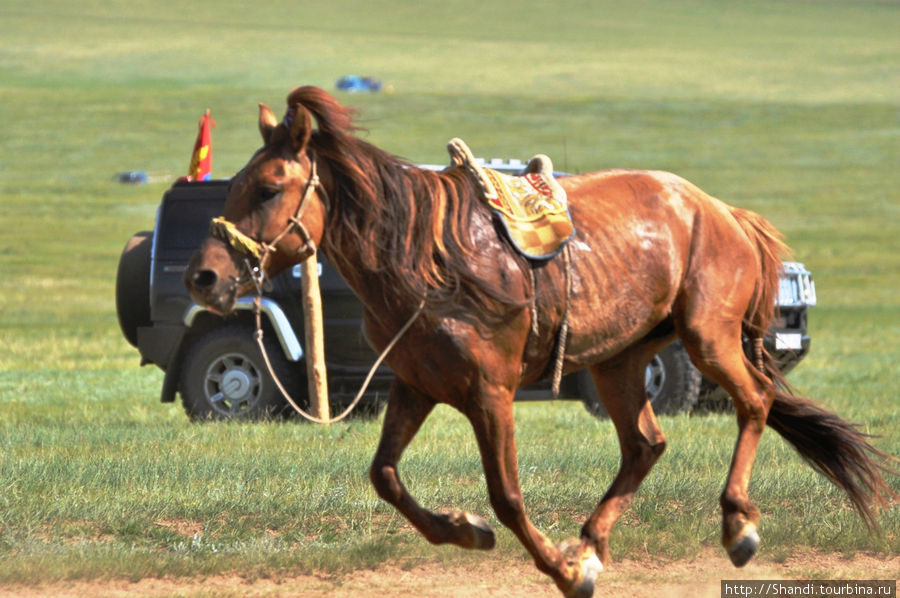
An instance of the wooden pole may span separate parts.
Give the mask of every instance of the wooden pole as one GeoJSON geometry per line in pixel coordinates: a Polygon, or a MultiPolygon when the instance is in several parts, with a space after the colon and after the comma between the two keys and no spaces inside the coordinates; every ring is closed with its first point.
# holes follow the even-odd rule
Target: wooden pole
{"type": "Polygon", "coordinates": [[[322,309],[317,258],[316,252],[302,262],[302,281],[306,352],[305,357],[307,367],[308,387],[311,414],[315,417],[325,420],[330,420],[330,409],[327,382],[327,372],[325,362],[322,309]]]}

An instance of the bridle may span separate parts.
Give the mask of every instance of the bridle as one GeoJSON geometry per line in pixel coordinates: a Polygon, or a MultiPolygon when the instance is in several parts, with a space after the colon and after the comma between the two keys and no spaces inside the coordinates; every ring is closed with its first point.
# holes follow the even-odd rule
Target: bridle
{"type": "MultiPolygon", "coordinates": [[[[328,423],[340,420],[320,419],[310,414],[301,408],[281,382],[271,363],[263,338],[262,314],[261,305],[268,262],[272,253],[277,252],[277,245],[287,236],[297,231],[302,240],[302,244],[296,251],[299,261],[305,260],[316,253],[316,245],[302,219],[310,198],[319,189],[321,193],[326,194],[318,176],[316,162],[314,156],[310,154],[310,174],[303,194],[296,210],[280,233],[268,243],[254,239],[239,230],[235,224],[222,217],[213,218],[210,224],[210,235],[222,241],[236,251],[246,256],[243,261],[246,272],[255,289],[254,302],[255,332],[254,337],[269,373],[276,386],[295,410],[305,418],[317,423],[328,423]],[[250,258],[256,259],[257,266],[251,263],[250,258]]],[[[344,418],[355,407],[362,395],[362,391],[357,399],[340,419],[344,418]]],[[[234,281],[235,285],[240,284],[242,278],[234,281]]]]}
{"type": "Polygon", "coordinates": [[[239,253],[257,260],[258,266],[253,267],[245,260],[250,275],[255,283],[261,284],[265,276],[265,270],[271,254],[277,252],[277,245],[287,236],[297,231],[302,240],[302,245],[296,250],[299,260],[305,259],[316,252],[316,245],[308,230],[302,221],[302,217],[307,208],[309,200],[317,190],[324,195],[325,191],[318,176],[315,157],[310,154],[310,174],[303,194],[294,215],[289,218],[283,230],[270,242],[258,241],[240,231],[235,224],[222,217],[212,218],[209,232],[211,236],[225,243],[239,253]]]}

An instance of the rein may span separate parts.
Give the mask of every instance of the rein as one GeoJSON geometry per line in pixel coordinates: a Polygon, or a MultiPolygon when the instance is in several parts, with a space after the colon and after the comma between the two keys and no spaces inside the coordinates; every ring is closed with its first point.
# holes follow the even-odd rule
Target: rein
{"type": "Polygon", "coordinates": [[[256,294],[254,298],[255,332],[254,336],[269,373],[279,390],[295,411],[310,422],[321,424],[337,423],[346,418],[356,407],[362,398],[378,368],[396,344],[423,311],[426,301],[422,300],[413,314],[376,359],[357,394],[348,406],[340,414],[333,418],[319,418],[302,409],[282,383],[271,364],[269,356],[263,341],[263,331],[261,317],[262,275],[252,277],[256,288],[256,294]]]}

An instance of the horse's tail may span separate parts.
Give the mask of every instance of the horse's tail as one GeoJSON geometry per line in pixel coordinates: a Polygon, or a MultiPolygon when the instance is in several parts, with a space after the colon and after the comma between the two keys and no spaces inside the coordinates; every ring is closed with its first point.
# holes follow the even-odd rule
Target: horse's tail
{"type": "Polygon", "coordinates": [[[819,406],[810,399],[796,395],[784,377],[775,358],[766,351],[762,341],[774,316],[781,268],[781,257],[789,252],[774,226],[761,216],[746,210],[732,207],[732,213],[750,240],[756,244],[760,258],[757,289],[744,317],[744,334],[749,339],[753,362],[752,374],[774,384],[775,396],[766,423],[792,445],[804,459],[847,493],[858,512],[870,528],[878,529],[874,508],[885,505],[897,496],[885,482],[883,474],[897,475],[896,471],[885,464],[898,460],[872,446],[858,427],[819,406]]]}
{"type": "MultiPolygon", "coordinates": [[[[776,388],[775,400],[768,415],[767,424],[792,445],[805,460],[846,492],[860,515],[870,528],[878,529],[874,508],[886,505],[897,496],[884,480],[883,474],[897,475],[897,471],[888,467],[887,463],[897,459],[873,447],[867,440],[870,436],[860,431],[857,426],[822,408],[809,399],[795,395],[785,388],[776,388]]],[[[767,369],[778,371],[771,356],[767,362],[767,369]]]]}

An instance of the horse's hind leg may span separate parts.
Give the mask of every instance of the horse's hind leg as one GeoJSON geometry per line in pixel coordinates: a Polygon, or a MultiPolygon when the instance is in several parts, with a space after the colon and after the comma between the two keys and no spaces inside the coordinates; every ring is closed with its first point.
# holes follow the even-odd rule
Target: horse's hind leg
{"type": "Polygon", "coordinates": [[[739,320],[728,323],[709,318],[697,320],[707,322],[702,326],[691,329],[682,334],[682,340],[694,363],[702,372],[722,386],[731,396],[737,412],[739,433],[726,483],[720,498],[723,516],[722,543],[735,566],[744,566],[758,549],[759,539],[757,529],[760,513],[749,497],[748,487],[758,446],[774,396],[774,386],[750,372],[751,365],[744,355],[741,343],[741,328],[739,320]]]}
{"type": "Polygon", "coordinates": [[[435,544],[452,543],[465,548],[478,549],[492,549],[495,541],[493,532],[484,520],[472,514],[460,512],[448,514],[435,514],[421,507],[408,492],[399,478],[397,465],[404,451],[434,406],[432,401],[411,389],[396,379],[392,385],[385,416],[381,439],[370,469],[370,478],[379,496],[399,510],[429,541],[435,544]]]}
{"type": "Polygon", "coordinates": [[[609,560],[608,539],[613,526],[630,503],[637,489],[665,448],[666,442],[646,395],[644,384],[644,371],[651,356],[647,354],[650,349],[642,350],[638,349],[622,356],[611,363],[596,365],[590,369],[600,397],[616,428],[619,440],[622,457],[620,469],[611,486],[582,528],[582,541],[592,543],[605,565],[609,560]]]}

